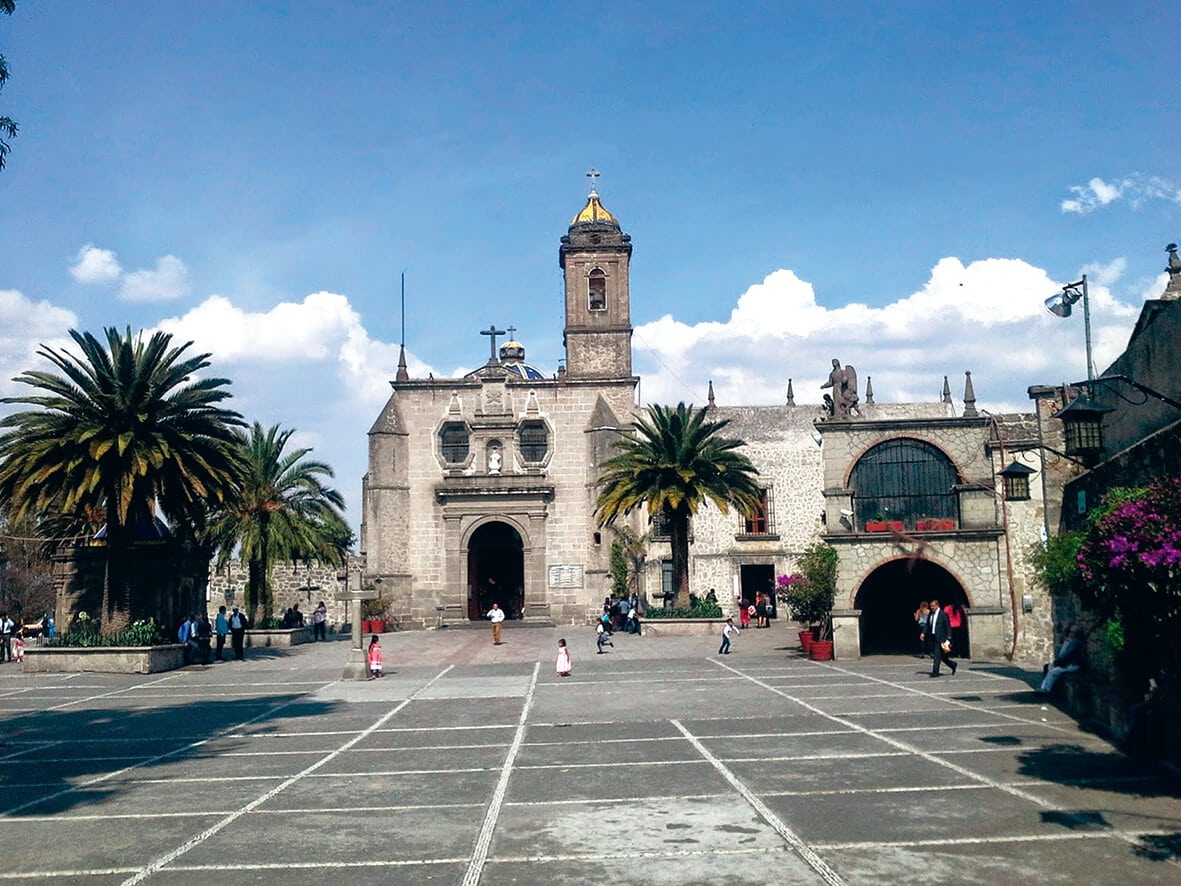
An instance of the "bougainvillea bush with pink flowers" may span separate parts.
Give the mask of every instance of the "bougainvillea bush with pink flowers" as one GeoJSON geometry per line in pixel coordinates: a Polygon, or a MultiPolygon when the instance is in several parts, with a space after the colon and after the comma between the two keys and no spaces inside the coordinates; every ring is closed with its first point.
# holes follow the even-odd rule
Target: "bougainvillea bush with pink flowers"
{"type": "Polygon", "coordinates": [[[1077,593],[1081,603],[1103,622],[1115,621],[1122,627],[1124,648],[1120,660],[1121,669],[1136,685],[1161,672],[1173,678],[1181,673],[1181,479],[1158,479],[1142,490],[1116,489],[1107,494],[1102,507],[1092,514],[1077,559],[1079,570],[1077,593]]]}

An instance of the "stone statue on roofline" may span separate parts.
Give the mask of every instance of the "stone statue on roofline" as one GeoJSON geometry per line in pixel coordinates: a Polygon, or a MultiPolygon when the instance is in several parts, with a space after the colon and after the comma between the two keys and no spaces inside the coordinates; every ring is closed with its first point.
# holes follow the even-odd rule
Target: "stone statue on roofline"
{"type": "Polygon", "coordinates": [[[859,401],[857,390],[858,381],[855,368],[850,364],[842,367],[838,358],[833,358],[831,371],[827,382],[821,385],[821,389],[832,389],[831,398],[827,394],[824,401],[827,417],[836,419],[847,418],[854,414],[859,414],[857,408],[859,401]]]}

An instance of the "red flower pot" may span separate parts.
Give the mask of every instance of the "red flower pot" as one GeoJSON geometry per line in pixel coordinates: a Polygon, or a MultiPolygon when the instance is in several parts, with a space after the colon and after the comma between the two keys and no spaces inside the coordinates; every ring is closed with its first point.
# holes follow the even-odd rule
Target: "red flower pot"
{"type": "Polygon", "coordinates": [[[865,523],[865,531],[870,532],[903,531],[903,521],[887,521],[867,520],[865,523]]]}
{"type": "Polygon", "coordinates": [[[814,640],[811,644],[809,652],[811,659],[815,661],[828,661],[833,659],[833,642],[814,640]]]}
{"type": "Polygon", "coordinates": [[[921,531],[950,531],[956,529],[956,520],[948,518],[929,518],[916,521],[916,530],[921,531]]]}
{"type": "Polygon", "coordinates": [[[804,631],[800,631],[798,636],[803,650],[807,655],[814,640],[814,634],[812,630],[808,630],[804,631]]]}
{"type": "Polygon", "coordinates": [[[368,622],[369,627],[366,633],[380,634],[385,632],[386,626],[385,620],[381,619],[375,619],[368,622]]]}

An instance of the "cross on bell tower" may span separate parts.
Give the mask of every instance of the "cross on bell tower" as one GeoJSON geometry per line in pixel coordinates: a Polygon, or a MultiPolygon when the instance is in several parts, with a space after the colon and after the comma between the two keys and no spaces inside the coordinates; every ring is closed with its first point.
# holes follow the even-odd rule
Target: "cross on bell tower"
{"type": "Polygon", "coordinates": [[[479,333],[482,335],[490,336],[490,357],[488,363],[495,364],[498,362],[496,354],[496,336],[505,334],[505,330],[497,329],[493,322],[487,330],[483,330],[479,333]]]}

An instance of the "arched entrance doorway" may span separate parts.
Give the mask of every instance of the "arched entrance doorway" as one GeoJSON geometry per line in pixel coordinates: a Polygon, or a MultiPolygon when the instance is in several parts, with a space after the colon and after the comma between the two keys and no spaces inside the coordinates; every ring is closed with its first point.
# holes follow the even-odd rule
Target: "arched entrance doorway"
{"type": "Polygon", "coordinates": [[[495,601],[510,619],[521,618],[524,607],[524,568],[523,545],[520,534],[507,523],[497,521],[481,525],[472,535],[468,545],[468,618],[472,620],[483,619],[495,601]]]}
{"type": "MultiPolygon", "coordinates": [[[[919,650],[918,632],[913,615],[921,602],[936,598],[945,606],[955,602],[968,611],[969,601],[961,585],[945,568],[927,560],[903,558],[884,564],[867,577],[856,595],[854,607],[860,611],[861,655],[900,654],[916,654],[919,650]]],[[[968,657],[970,650],[966,617],[959,641],[955,641],[955,657],[968,657]]]]}

